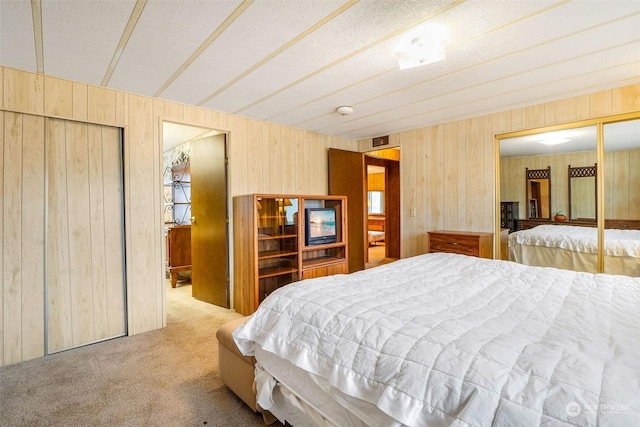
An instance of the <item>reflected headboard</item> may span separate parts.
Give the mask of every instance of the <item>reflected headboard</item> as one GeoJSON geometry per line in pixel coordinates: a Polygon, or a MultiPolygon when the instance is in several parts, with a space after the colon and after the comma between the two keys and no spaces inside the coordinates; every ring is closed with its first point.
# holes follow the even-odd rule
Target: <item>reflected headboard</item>
{"type": "Polygon", "coordinates": [[[625,220],[609,219],[605,219],[605,229],[623,229],[636,230],[640,230],[640,220],[625,220]]]}
{"type": "Polygon", "coordinates": [[[380,231],[384,232],[385,230],[385,217],[383,216],[369,216],[368,218],[368,222],[367,229],[370,231],[380,231]]]}

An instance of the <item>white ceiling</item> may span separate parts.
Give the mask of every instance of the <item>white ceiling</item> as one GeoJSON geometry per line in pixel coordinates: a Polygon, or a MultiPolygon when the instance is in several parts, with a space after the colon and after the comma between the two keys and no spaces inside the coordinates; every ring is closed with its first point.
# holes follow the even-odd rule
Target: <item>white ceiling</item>
{"type": "MultiPolygon", "coordinates": [[[[500,140],[500,157],[511,157],[554,154],[578,152],[595,151],[597,147],[597,127],[593,126],[543,133],[535,133],[530,135],[505,139],[500,140]],[[567,141],[556,145],[547,145],[539,142],[553,138],[567,141]]],[[[603,126],[604,151],[614,151],[640,149],[640,119],[620,122],[608,123],[603,126]]]]}
{"type": "Polygon", "coordinates": [[[0,0],[0,65],[7,66],[204,107],[351,139],[378,136],[640,82],[640,1],[606,0],[551,1],[541,0],[351,0],[202,0],[0,0]],[[414,31],[433,25],[443,26],[448,30],[446,61],[399,71],[394,53],[401,42],[412,39],[414,31]],[[342,117],[334,112],[339,105],[354,106],[354,114],[342,117]]]}

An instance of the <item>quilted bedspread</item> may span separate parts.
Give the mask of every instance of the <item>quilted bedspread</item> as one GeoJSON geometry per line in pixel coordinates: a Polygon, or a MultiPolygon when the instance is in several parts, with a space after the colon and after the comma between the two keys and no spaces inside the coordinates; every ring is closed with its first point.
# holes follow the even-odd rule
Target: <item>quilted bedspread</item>
{"type": "MultiPolygon", "coordinates": [[[[540,225],[533,228],[509,234],[509,245],[512,246],[516,244],[523,245],[541,246],[567,249],[573,251],[595,254],[598,252],[598,230],[593,227],[567,226],[560,225],[540,225]]],[[[606,229],[604,237],[606,255],[640,257],[640,230],[630,230],[606,229]]]]}
{"type": "Polygon", "coordinates": [[[572,425],[589,426],[640,426],[640,279],[520,265],[512,262],[488,260],[452,254],[437,253],[418,256],[357,273],[307,280],[288,285],[271,294],[243,327],[235,331],[234,337],[243,354],[251,355],[256,345],[326,379],[345,394],[370,402],[401,423],[411,426],[490,426],[572,425]]]}

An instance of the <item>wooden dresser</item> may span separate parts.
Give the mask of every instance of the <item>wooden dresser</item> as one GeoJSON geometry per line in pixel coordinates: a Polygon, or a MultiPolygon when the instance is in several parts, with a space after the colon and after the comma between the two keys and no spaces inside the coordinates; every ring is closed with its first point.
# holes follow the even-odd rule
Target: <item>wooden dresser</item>
{"type": "Polygon", "coordinates": [[[170,275],[172,288],[175,288],[177,284],[177,273],[191,270],[191,225],[175,225],[165,229],[166,247],[166,262],[165,264],[166,270],[170,275]]]}
{"type": "Polygon", "coordinates": [[[428,232],[429,242],[429,252],[446,252],[474,256],[482,258],[493,259],[493,233],[466,232],[462,231],[433,231],[428,232]]]}

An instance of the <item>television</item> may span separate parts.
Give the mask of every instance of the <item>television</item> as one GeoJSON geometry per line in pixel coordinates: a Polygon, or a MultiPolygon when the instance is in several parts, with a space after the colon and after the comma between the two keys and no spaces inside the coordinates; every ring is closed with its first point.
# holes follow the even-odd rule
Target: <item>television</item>
{"type": "Polygon", "coordinates": [[[336,212],[335,208],[305,208],[305,244],[309,246],[333,243],[337,242],[336,212]]]}

